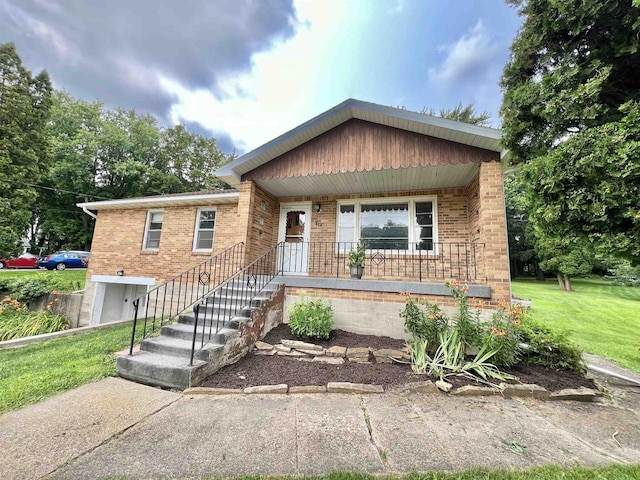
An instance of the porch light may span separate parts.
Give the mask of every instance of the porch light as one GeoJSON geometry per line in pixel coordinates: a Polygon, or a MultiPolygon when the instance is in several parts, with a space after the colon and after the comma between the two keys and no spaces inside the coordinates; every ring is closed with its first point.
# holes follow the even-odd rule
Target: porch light
{"type": "Polygon", "coordinates": [[[117,276],[124,276],[124,270],[118,270],[116,273],[117,276]]]}
{"type": "Polygon", "coordinates": [[[315,204],[315,209],[316,213],[321,213],[321,205],[319,202],[315,204]]]}

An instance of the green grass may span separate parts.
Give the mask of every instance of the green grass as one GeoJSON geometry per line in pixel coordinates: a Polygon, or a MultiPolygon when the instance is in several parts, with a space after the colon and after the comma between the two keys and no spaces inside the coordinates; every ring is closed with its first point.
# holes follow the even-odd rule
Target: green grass
{"type": "MultiPolygon", "coordinates": [[[[293,476],[267,477],[274,479],[343,480],[499,480],[625,480],[634,480],[640,478],[640,465],[611,465],[604,467],[590,468],[586,467],[570,468],[565,468],[553,466],[537,467],[524,470],[518,470],[498,469],[494,470],[482,468],[471,469],[458,472],[442,472],[414,473],[403,475],[388,475],[378,476],[367,473],[355,472],[336,472],[325,475],[313,476],[293,476]]],[[[255,480],[266,477],[240,477],[244,480],[255,480]]]]}
{"type": "Polygon", "coordinates": [[[562,292],[555,280],[548,279],[544,282],[537,282],[533,280],[517,280],[512,283],[512,289],[515,296],[532,300],[532,317],[555,328],[563,329],[569,332],[569,338],[587,352],[607,358],[640,373],[640,336],[637,331],[640,324],[640,288],[636,287],[614,286],[611,282],[587,279],[572,279],[574,292],[562,292]]]}
{"type": "MultiPolygon", "coordinates": [[[[80,288],[84,289],[87,272],[87,269],[70,269],[62,271],[53,270],[53,271],[34,269],[36,270],[22,271],[15,271],[3,269],[4,270],[0,270],[0,279],[15,278],[26,277],[35,275],[52,276],[56,276],[76,282],[80,282],[80,288]]],[[[67,291],[62,293],[68,293],[67,291]]]]}
{"type": "Polygon", "coordinates": [[[114,352],[121,351],[129,346],[132,324],[127,324],[41,343],[36,343],[18,348],[0,350],[0,414],[30,404],[89,382],[116,375],[114,352]]]}

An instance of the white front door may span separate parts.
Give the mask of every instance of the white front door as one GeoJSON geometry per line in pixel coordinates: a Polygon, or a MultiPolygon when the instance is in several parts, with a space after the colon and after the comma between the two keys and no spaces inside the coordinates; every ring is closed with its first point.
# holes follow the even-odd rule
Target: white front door
{"type": "Polygon", "coordinates": [[[279,239],[283,246],[279,250],[280,259],[279,264],[282,268],[284,274],[308,274],[310,220],[311,204],[282,204],[280,212],[279,239]]]}

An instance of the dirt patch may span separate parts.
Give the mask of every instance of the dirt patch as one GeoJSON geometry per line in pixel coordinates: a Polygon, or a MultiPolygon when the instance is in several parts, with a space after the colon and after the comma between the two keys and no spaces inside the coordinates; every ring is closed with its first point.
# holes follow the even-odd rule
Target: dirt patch
{"type": "MultiPolygon", "coordinates": [[[[426,376],[414,374],[409,365],[380,363],[364,364],[346,361],[341,365],[332,365],[300,360],[292,357],[264,356],[249,354],[238,362],[222,369],[204,380],[200,386],[228,388],[240,388],[261,385],[287,384],[291,386],[314,385],[325,385],[329,382],[348,382],[375,384],[391,387],[430,379],[426,376]]],[[[518,366],[504,371],[518,377],[516,382],[537,384],[551,391],[584,386],[595,389],[593,381],[580,374],[572,372],[561,372],[538,366],[518,366]]],[[[385,337],[361,335],[335,330],[330,339],[325,341],[313,341],[313,343],[327,347],[338,345],[346,347],[371,347],[375,349],[389,348],[398,349],[404,347],[404,341],[385,337]]],[[[280,325],[269,333],[264,341],[275,345],[284,339],[295,339],[287,325],[280,325]]],[[[448,381],[458,387],[475,383],[463,377],[449,377],[448,381]]]]}

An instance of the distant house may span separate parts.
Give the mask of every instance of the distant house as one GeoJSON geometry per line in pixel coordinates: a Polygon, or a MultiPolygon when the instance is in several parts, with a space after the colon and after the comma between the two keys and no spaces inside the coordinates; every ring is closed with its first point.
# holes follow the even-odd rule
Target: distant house
{"type": "Polygon", "coordinates": [[[398,313],[405,299],[401,292],[422,295],[446,307],[454,304],[444,283],[454,279],[470,285],[470,295],[484,300],[488,309],[495,308],[500,300],[510,300],[509,266],[501,164],[500,131],[350,99],[228,164],[216,173],[236,190],[171,195],[87,203],[78,206],[98,212],[85,297],[84,321],[95,323],[132,315],[130,306],[104,317],[99,308],[108,298],[96,302],[94,296],[101,276],[110,277],[123,270],[123,278],[136,277],[139,285],[118,292],[128,301],[151,285],[166,281],[205,259],[243,242],[241,265],[246,265],[272,249],[278,260],[273,265],[278,282],[285,284],[285,306],[301,296],[322,296],[332,301],[337,327],[362,333],[403,337],[403,325],[398,313]],[[365,245],[364,277],[360,280],[350,278],[346,255],[359,241],[365,245]]]}

